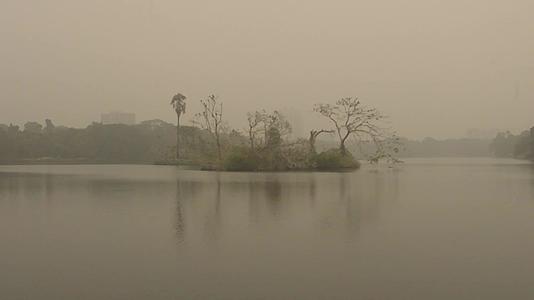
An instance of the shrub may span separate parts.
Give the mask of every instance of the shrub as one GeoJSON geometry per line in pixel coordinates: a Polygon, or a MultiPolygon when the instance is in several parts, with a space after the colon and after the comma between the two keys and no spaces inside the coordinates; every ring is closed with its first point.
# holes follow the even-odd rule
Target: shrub
{"type": "Polygon", "coordinates": [[[261,163],[261,158],[247,148],[235,148],[230,150],[223,163],[224,170],[231,171],[258,171],[261,163]]]}
{"type": "Polygon", "coordinates": [[[281,154],[286,164],[288,170],[308,170],[314,168],[313,157],[310,151],[309,141],[301,139],[291,145],[283,148],[281,154]]]}
{"type": "Polygon", "coordinates": [[[351,169],[356,169],[360,167],[360,165],[358,161],[354,159],[354,158],[350,152],[343,154],[340,149],[331,149],[316,155],[315,154],[314,161],[317,169],[322,170],[328,170],[351,169]]]}

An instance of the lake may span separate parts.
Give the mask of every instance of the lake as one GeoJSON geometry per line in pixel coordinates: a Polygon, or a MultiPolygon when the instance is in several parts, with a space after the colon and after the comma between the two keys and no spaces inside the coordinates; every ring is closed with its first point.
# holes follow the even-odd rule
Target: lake
{"type": "Polygon", "coordinates": [[[368,299],[534,299],[534,166],[524,161],[477,158],[473,159],[412,159],[394,168],[366,165],[354,173],[223,173],[186,170],[168,166],[115,165],[0,166],[0,299],[368,299]]]}

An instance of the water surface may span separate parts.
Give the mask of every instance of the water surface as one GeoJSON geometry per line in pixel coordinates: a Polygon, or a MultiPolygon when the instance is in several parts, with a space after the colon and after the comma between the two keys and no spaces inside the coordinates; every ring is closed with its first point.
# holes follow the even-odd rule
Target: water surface
{"type": "Polygon", "coordinates": [[[80,166],[0,166],[0,299],[367,299],[534,299],[534,166],[522,161],[483,159],[414,159],[396,168],[366,166],[353,173],[220,173],[181,170],[175,167],[157,166],[94,165],[80,166]]]}

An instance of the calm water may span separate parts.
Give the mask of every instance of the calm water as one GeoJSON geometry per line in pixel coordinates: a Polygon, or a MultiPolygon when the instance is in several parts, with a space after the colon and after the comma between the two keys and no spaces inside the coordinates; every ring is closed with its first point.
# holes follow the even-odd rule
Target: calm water
{"type": "Polygon", "coordinates": [[[355,173],[277,173],[259,174],[186,171],[164,166],[0,166],[0,299],[349,299],[534,299],[534,166],[519,161],[480,159],[471,160],[418,159],[395,168],[365,166],[355,173]]]}

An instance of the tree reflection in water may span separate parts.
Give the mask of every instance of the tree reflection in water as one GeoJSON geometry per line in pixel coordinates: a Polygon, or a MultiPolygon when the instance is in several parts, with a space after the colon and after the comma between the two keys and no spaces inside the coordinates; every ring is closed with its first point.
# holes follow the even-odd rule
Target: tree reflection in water
{"type": "Polygon", "coordinates": [[[385,168],[346,173],[270,173],[266,174],[252,173],[207,173],[191,178],[178,178],[176,185],[176,232],[179,243],[183,243],[186,235],[211,241],[216,241],[221,233],[230,234],[260,231],[264,228],[277,228],[284,231],[284,226],[315,226],[319,232],[344,232],[349,240],[356,237],[365,225],[379,219],[385,206],[395,201],[398,192],[397,173],[392,170],[385,168]]]}

